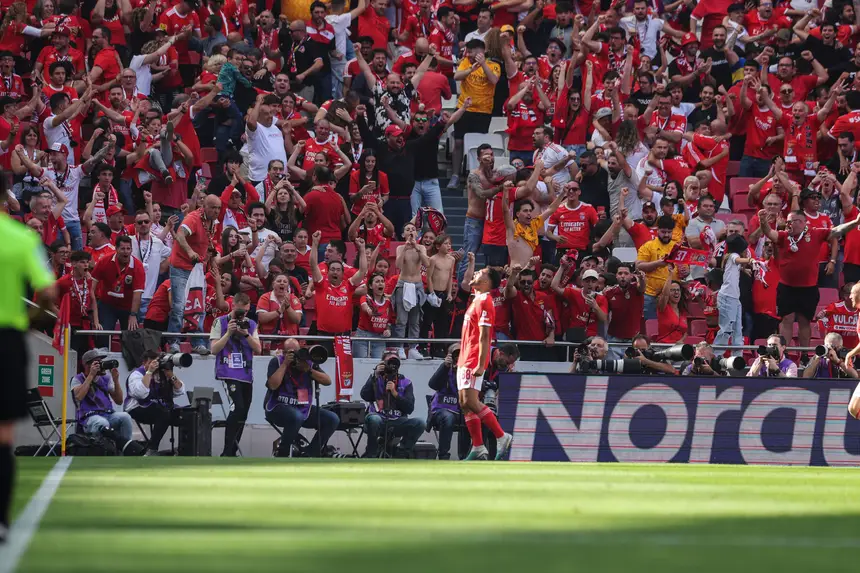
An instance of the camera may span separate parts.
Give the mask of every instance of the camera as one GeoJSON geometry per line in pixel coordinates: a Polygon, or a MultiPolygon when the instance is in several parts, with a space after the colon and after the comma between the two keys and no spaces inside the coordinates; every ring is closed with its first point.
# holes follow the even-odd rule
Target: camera
{"type": "Polygon", "coordinates": [[[186,368],[192,364],[193,360],[192,355],[188,353],[177,353],[169,354],[165,353],[158,357],[158,364],[159,368],[171,370],[175,367],[186,368]]]}
{"type": "Polygon", "coordinates": [[[393,377],[397,375],[401,364],[400,360],[395,356],[390,356],[384,363],[384,375],[387,377],[393,377]]]}
{"type": "Polygon", "coordinates": [[[775,360],[780,360],[780,355],[778,347],[774,345],[765,346],[760,344],[757,349],[757,353],[759,357],[766,358],[772,358],[775,360]]]}
{"type": "Polygon", "coordinates": [[[707,363],[715,372],[723,372],[729,370],[741,370],[746,367],[746,363],[743,358],[739,356],[723,358],[716,357],[708,361],[701,357],[694,357],[693,362],[696,367],[700,367],[707,363]]]}
{"type": "Polygon", "coordinates": [[[319,366],[328,360],[328,352],[325,347],[319,345],[315,345],[310,347],[302,347],[293,353],[292,363],[295,364],[299,362],[310,362],[313,364],[319,366]]]}
{"type": "Polygon", "coordinates": [[[119,367],[119,361],[115,359],[109,360],[102,360],[100,363],[99,372],[104,373],[119,367]]]}
{"type": "Polygon", "coordinates": [[[606,373],[639,374],[643,371],[641,364],[638,360],[632,359],[606,360],[601,359],[593,360],[587,358],[577,361],[578,366],[577,371],[581,373],[606,373]]]}
{"type": "Polygon", "coordinates": [[[455,350],[451,353],[453,366],[456,366],[459,360],[460,353],[460,349],[456,349],[458,350],[455,350]]]}
{"type": "MultiPolygon", "coordinates": [[[[830,349],[832,351],[832,347],[824,345],[819,345],[815,347],[815,354],[819,357],[824,357],[830,349]]],[[[836,354],[840,359],[844,360],[847,355],[848,350],[844,348],[840,348],[839,350],[836,350],[836,354]]]]}
{"type": "Polygon", "coordinates": [[[238,309],[234,311],[234,319],[236,322],[239,329],[247,330],[250,326],[250,321],[246,317],[246,311],[243,309],[238,309]]]}
{"type": "MultiPolygon", "coordinates": [[[[673,346],[663,350],[656,350],[649,348],[641,350],[642,355],[649,360],[656,361],[665,361],[669,362],[688,361],[692,359],[695,352],[693,345],[678,343],[673,346]]],[[[639,351],[632,347],[628,347],[624,354],[629,358],[636,358],[639,351]]]]}

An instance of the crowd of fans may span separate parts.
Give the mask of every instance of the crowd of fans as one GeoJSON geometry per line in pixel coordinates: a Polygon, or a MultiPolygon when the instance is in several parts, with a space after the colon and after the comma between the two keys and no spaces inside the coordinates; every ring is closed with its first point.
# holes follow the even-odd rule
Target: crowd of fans
{"type": "MultiPolygon", "coordinates": [[[[494,294],[496,339],[542,342],[520,348],[525,361],[564,358],[554,342],[592,337],[629,344],[642,333],[653,342],[700,342],[737,347],[781,335],[782,345],[814,346],[829,333],[839,334],[849,350],[858,345],[855,283],[860,279],[860,211],[857,206],[860,138],[860,18],[851,2],[835,1],[821,8],[804,0],[755,2],[503,0],[394,0],[313,2],[304,19],[288,20],[280,3],[235,1],[32,0],[0,4],[0,165],[7,181],[6,209],[42,236],[63,294],[69,294],[72,328],[208,332],[241,292],[263,335],[351,334],[355,356],[380,357],[392,347],[404,358],[445,357],[447,345],[387,344],[382,338],[458,338],[473,273],[484,264],[504,269],[505,280],[494,294]],[[460,250],[446,233],[438,160],[452,128],[450,191],[465,188],[468,204],[460,250]],[[507,118],[502,150],[490,130],[494,117],[507,118]],[[466,149],[469,133],[487,138],[477,149],[466,149]]],[[[103,341],[74,336],[79,355],[103,341]]],[[[192,344],[201,355],[211,351],[202,336],[192,344]]]]}

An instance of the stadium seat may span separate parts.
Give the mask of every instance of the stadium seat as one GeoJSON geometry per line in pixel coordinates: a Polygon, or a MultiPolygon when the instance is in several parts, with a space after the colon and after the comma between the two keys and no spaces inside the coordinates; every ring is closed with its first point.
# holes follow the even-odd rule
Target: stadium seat
{"type": "Polygon", "coordinates": [[[356,260],[357,250],[353,242],[346,242],[346,251],[345,260],[346,264],[352,266],[356,266],[356,260]]]}
{"type": "Polygon", "coordinates": [[[688,302],[688,318],[703,318],[704,316],[703,306],[700,302],[696,301],[688,302]]]}
{"type": "Polygon", "coordinates": [[[458,96],[454,94],[451,98],[447,99],[443,99],[441,103],[443,111],[447,111],[454,112],[457,108],[457,104],[458,96]]]}
{"type": "Polygon", "coordinates": [[[208,180],[212,180],[212,172],[209,163],[203,161],[200,171],[200,176],[208,180]]]}
{"type": "Polygon", "coordinates": [[[653,340],[657,336],[658,332],[658,319],[651,319],[646,321],[646,335],[653,340]]]}
{"type": "Polygon", "coordinates": [[[743,222],[746,227],[747,225],[747,219],[746,215],[739,213],[717,213],[714,217],[720,220],[727,224],[732,221],[739,220],[743,222]]]}
{"type": "Polygon", "coordinates": [[[705,320],[694,320],[690,323],[688,332],[693,336],[704,336],[708,331],[707,324],[705,320]]]}
{"type": "Polygon", "coordinates": [[[820,295],[819,306],[824,307],[834,302],[838,302],[840,298],[838,289],[832,288],[819,288],[820,295]]]}
{"type": "Polygon", "coordinates": [[[507,117],[503,116],[501,117],[492,117],[491,120],[488,132],[490,134],[499,135],[502,139],[505,148],[507,148],[507,143],[510,135],[507,133],[508,123],[507,117]]]}
{"type": "Polygon", "coordinates": [[[484,143],[490,144],[497,158],[506,156],[506,152],[504,142],[501,135],[493,134],[468,133],[464,135],[464,149],[467,165],[467,169],[471,171],[478,166],[477,148],[484,143]]]}
{"type": "Polygon", "coordinates": [[[217,163],[219,159],[218,151],[214,148],[206,147],[202,147],[200,151],[201,153],[201,160],[205,163],[217,163]]]}
{"type": "Polygon", "coordinates": [[[623,262],[632,262],[637,260],[638,253],[636,249],[632,247],[617,247],[612,250],[612,255],[618,259],[623,262]]]}
{"type": "Polygon", "coordinates": [[[726,172],[726,177],[729,178],[737,177],[739,173],[740,165],[740,161],[729,161],[727,165],[726,172]]]}
{"type": "Polygon", "coordinates": [[[729,183],[729,194],[730,198],[734,199],[734,196],[738,194],[747,194],[751,186],[758,182],[758,179],[746,177],[733,177],[729,183]]]}
{"type": "Polygon", "coordinates": [[[740,212],[745,211],[750,209],[748,201],[748,193],[737,193],[733,198],[733,212],[740,212]]]}
{"type": "Polygon", "coordinates": [[[305,301],[303,307],[304,311],[313,310],[315,309],[315,296],[311,296],[310,298],[305,301]]]}
{"type": "Polygon", "coordinates": [[[687,336],[684,341],[686,344],[695,345],[701,342],[705,341],[705,338],[700,336],[687,336]]]}

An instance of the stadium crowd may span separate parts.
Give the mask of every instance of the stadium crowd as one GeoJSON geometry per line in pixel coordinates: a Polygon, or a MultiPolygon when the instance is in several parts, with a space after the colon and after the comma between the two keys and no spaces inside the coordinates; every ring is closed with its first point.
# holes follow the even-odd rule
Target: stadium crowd
{"type": "MultiPolygon", "coordinates": [[[[505,280],[493,291],[496,340],[542,342],[520,347],[522,360],[564,360],[556,341],[589,338],[630,345],[639,334],[649,343],[758,344],[780,335],[782,346],[815,346],[836,333],[852,359],[858,343],[855,283],[860,279],[860,211],[857,206],[860,139],[860,17],[850,2],[753,2],[502,0],[312,2],[301,17],[287,17],[299,4],[258,1],[29,0],[3,3],[0,30],[0,163],[7,182],[6,209],[42,236],[76,329],[153,328],[167,333],[215,331],[240,297],[263,335],[352,335],[354,356],[380,358],[391,348],[404,360],[447,356],[447,344],[387,344],[383,338],[459,338],[472,275],[486,264],[501,269],[505,280]],[[442,184],[452,193],[463,188],[468,200],[461,250],[446,233],[442,184]],[[448,150],[453,164],[450,179],[437,158],[448,150]]],[[[107,341],[79,336],[72,338],[79,355],[107,341]]],[[[847,360],[828,342],[828,362],[847,360]]],[[[195,338],[194,351],[211,352],[204,338],[195,338]]]]}

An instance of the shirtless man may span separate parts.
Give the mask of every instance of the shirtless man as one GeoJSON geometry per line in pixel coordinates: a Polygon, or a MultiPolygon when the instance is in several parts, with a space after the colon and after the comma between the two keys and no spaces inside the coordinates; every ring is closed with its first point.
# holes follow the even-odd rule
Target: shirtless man
{"type": "MultiPolygon", "coordinates": [[[[427,268],[427,287],[429,292],[435,294],[439,302],[438,306],[434,305],[429,301],[423,306],[424,314],[422,321],[422,335],[429,332],[430,326],[434,327],[434,337],[439,338],[445,338],[450,328],[450,304],[454,299],[455,292],[453,288],[455,284],[452,275],[455,264],[455,257],[451,254],[452,248],[450,236],[443,233],[436,237],[434,244],[437,250],[436,254],[429,258],[429,264],[427,268]]],[[[434,345],[431,350],[431,355],[438,356],[445,352],[445,345],[434,345]]]]}
{"type": "Polygon", "coordinates": [[[506,229],[506,242],[509,253],[511,265],[525,266],[532,257],[544,232],[545,223],[549,218],[567,198],[567,192],[561,192],[553,201],[544,212],[534,215],[539,209],[531,199],[522,199],[515,202],[512,215],[507,195],[503,193],[503,213],[506,229]]]}
{"type": "MultiPolygon", "coordinates": [[[[502,191],[502,185],[495,185],[493,181],[494,153],[491,146],[487,144],[483,144],[478,147],[477,153],[479,166],[469,173],[466,184],[468,204],[464,229],[464,241],[463,248],[465,252],[477,253],[482,241],[484,221],[486,216],[487,200],[502,191]]],[[[461,282],[467,265],[465,256],[460,262],[457,271],[457,283],[461,282]]]]}
{"type": "MultiPolygon", "coordinates": [[[[403,226],[403,236],[405,244],[397,247],[395,265],[401,272],[394,293],[395,300],[396,320],[393,338],[404,338],[408,326],[408,337],[415,339],[419,338],[420,326],[420,310],[426,300],[421,273],[421,265],[429,268],[430,260],[425,247],[417,243],[417,227],[410,222],[403,226]],[[404,299],[410,301],[411,306],[408,311],[404,304],[404,299]]],[[[410,345],[407,354],[401,346],[399,353],[400,358],[421,359],[425,358],[414,345],[410,345]]]]}

